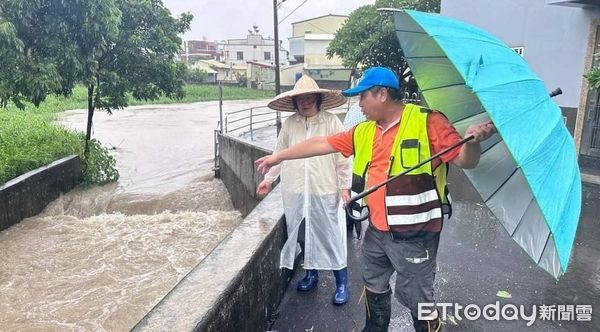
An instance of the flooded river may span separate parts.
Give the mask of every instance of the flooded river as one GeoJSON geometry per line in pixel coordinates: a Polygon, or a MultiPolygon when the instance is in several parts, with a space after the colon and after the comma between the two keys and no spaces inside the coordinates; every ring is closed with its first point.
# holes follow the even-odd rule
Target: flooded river
{"type": "MultiPolygon", "coordinates": [[[[226,190],[221,182],[213,178],[213,132],[219,119],[218,102],[138,107],[116,112],[111,116],[101,112],[95,115],[93,136],[112,149],[121,177],[118,183],[84,190],[77,189],[52,202],[40,215],[27,219],[0,234],[0,331],[128,331],[150,310],[232,230],[241,222],[241,215],[234,210],[226,190]]],[[[86,118],[86,111],[69,111],[59,120],[64,126],[84,131],[86,118]]],[[[224,109],[228,111],[266,104],[265,100],[248,102],[224,102],[224,109]]]]}

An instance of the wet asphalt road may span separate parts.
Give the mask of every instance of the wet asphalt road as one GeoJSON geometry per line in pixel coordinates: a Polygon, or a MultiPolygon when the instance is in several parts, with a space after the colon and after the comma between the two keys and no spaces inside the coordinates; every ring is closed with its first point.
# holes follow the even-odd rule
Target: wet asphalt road
{"type": "MultiPolygon", "coordinates": [[[[508,308],[509,304],[523,307],[527,316],[532,315],[533,305],[537,306],[537,317],[531,326],[527,326],[527,320],[487,320],[482,317],[476,320],[460,319],[450,310],[443,331],[600,331],[600,186],[584,183],[582,213],[568,271],[558,282],[534,263],[510,238],[506,231],[499,225],[469,185],[455,186],[450,185],[454,200],[454,216],[445,223],[438,254],[438,270],[436,278],[436,300],[440,303],[476,304],[480,308],[498,303],[498,308],[508,308]],[[585,316],[573,314],[572,319],[566,316],[560,317],[557,312],[581,307],[583,305],[592,305],[591,321],[580,321],[585,316]],[[556,305],[555,320],[540,320],[541,305],[556,305]],[[509,292],[511,299],[497,296],[499,291],[509,292]],[[558,305],[565,305],[564,310],[558,305]]],[[[296,284],[305,274],[300,267],[289,285],[271,330],[276,331],[360,331],[364,325],[365,314],[364,299],[359,303],[359,298],[362,291],[360,241],[349,238],[348,249],[351,295],[349,303],[343,306],[335,306],[331,304],[335,281],[332,273],[328,271],[321,272],[318,287],[309,293],[297,293],[296,284]]],[[[411,318],[407,309],[393,299],[392,304],[392,318],[389,331],[413,331],[411,318]]],[[[453,174],[450,179],[463,184],[462,175],[453,174]]]]}

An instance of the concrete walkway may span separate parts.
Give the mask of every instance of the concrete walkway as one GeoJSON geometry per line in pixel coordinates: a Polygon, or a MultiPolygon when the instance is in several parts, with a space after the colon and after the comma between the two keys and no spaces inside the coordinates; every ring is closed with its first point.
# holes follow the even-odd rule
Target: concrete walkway
{"type": "MultiPolygon", "coordinates": [[[[600,214],[600,186],[589,183],[584,183],[582,214],[568,272],[557,282],[546,272],[535,266],[534,262],[514,243],[470,188],[453,197],[463,199],[454,204],[455,215],[444,225],[438,256],[438,270],[436,280],[436,298],[439,303],[477,304],[481,308],[498,300],[500,307],[508,304],[523,305],[526,314],[531,315],[533,305],[591,305],[594,310],[600,310],[600,214]],[[505,291],[511,294],[511,299],[497,296],[498,291],[505,291]]],[[[360,240],[349,239],[348,246],[351,298],[349,303],[341,307],[332,305],[331,300],[335,283],[332,272],[321,272],[318,288],[308,293],[297,293],[296,284],[304,275],[304,271],[299,269],[290,283],[271,331],[360,331],[364,325],[365,314],[364,301],[358,302],[362,290],[360,240]]],[[[558,315],[552,320],[536,320],[529,328],[524,320],[508,320],[488,321],[482,318],[472,321],[464,319],[460,320],[453,313],[445,323],[443,331],[600,331],[600,312],[592,312],[591,321],[575,321],[576,316],[568,320],[560,320],[558,315]]],[[[413,331],[410,313],[394,299],[392,303],[392,319],[389,331],[413,331]]],[[[600,183],[600,175],[590,174],[591,179],[600,183]]]]}

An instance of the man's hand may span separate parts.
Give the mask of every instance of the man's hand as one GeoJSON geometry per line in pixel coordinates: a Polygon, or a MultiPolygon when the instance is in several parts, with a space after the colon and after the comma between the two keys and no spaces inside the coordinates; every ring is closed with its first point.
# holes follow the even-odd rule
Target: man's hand
{"type": "Polygon", "coordinates": [[[263,197],[265,196],[271,191],[272,185],[271,183],[265,180],[263,180],[259,185],[256,192],[259,197],[263,197]]]}
{"type": "Polygon", "coordinates": [[[497,132],[496,128],[491,121],[487,121],[482,123],[470,125],[467,129],[465,133],[465,137],[474,136],[474,139],[469,142],[477,143],[481,142],[485,140],[490,137],[497,132]]]}
{"type": "Polygon", "coordinates": [[[340,191],[341,198],[344,205],[345,207],[350,200],[350,197],[349,190],[343,189],[340,191]]]}
{"type": "Polygon", "coordinates": [[[264,175],[265,174],[274,166],[279,164],[281,162],[274,154],[272,155],[268,155],[263,157],[256,160],[254,164],[258,166],[257,168],[258,172],[264,175]]]}
{"type": "Polygon", "coordinates": [[[481,150],[480,142],[487,139],[497,132],[496,128],[490,120],[482,123],[470,125],[465,132],[465,137],[473,136],[474,138],[462,146],[459,155],[451,161],[453,165],[465,169],[470,169],[476,167],[480,160],[481,150]]]}

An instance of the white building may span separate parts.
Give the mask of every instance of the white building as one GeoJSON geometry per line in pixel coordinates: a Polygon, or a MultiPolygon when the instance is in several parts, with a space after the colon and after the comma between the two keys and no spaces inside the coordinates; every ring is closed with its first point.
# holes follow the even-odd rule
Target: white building
{"type": "MultiPolygon", "coordinates": [[[[248,61],[249,61],[273,65],[275,60],[274,49],[275,41],[271,38],[266,39],[256,31],[253,32],[249,30],[250,34],[249,33],[245,39],[229,39],[223,46],[223,50],[224,62],[228,64],[243,65],[248,61]]],[[[279,41],[279,58],[280,64],[287,63],[288,59],[288,52],[281,47],[281,41],[279,41]]]]}

